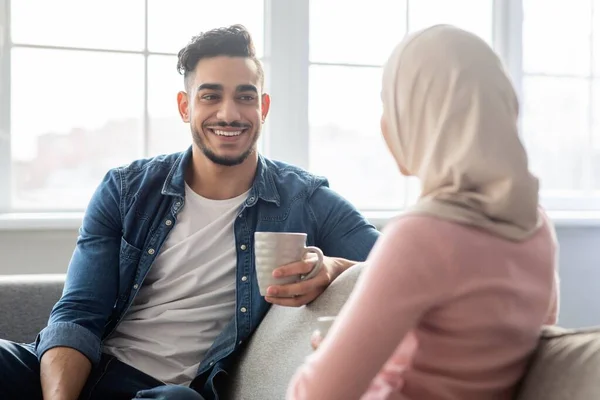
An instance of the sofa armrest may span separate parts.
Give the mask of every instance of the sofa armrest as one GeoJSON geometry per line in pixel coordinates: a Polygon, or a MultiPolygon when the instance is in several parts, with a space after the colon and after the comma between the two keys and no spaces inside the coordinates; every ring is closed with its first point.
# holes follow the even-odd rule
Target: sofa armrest
{"type": "Polygon", "coordinates": [[[298,368],[312,351],[310,344],[310,335],[319,316],[337,315],[349,296],[362,270],[364,264],[357,264],[340,275],[321,296],[309,305],[298,308],[272,306],[262,322],[232,367],[230,378],[230,384],[226,398],[250,400],[257,399],[284,399],[288,383],[298,368]]]}
{"type": "Polygon", "coordinates": [[[579,329],[566,329],[554,326],[549,326],[544,328],[536,351],[532,359],[527,372],[521,384],[517,400],[577,400],[600,399],[600,327],[595,327],[579,329]]]}

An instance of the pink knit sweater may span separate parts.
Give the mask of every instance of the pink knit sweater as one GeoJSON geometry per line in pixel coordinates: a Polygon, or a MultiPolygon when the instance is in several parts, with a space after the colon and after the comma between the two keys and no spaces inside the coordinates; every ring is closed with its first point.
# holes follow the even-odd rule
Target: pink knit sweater
{"type": "Polygon", "coordinates": [[[353,293],[320,347],[297,372],[289,386],[287,398],[297,400],[403,399],[422,400],[436,399],[453,400],[510,399],[536,345],[541,326],[556,322],[558,292],[555,277],[555,245],[552,232],[547,222],[533,237],[524,242],[513,242],[474,228],[427,216],[406,216],[398,219],[390,224],[370,255],[368,263],[353,293]]]}

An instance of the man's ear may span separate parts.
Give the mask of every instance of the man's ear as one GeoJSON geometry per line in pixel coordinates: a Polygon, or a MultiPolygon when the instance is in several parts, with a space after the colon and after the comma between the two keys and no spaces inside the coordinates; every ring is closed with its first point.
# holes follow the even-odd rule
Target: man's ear
{"type": "Polygon", "coordinates": [[[178,110],[183,121],[184,122],[189,123],[190,121],[189,110],[189,101],[187,93],[183,91],[179,91],[177,95],[178,110]]]}
{"type": "Polygon", "coordinates": [[[270,104],[271,100],[269,95],[266,93],[264,93],[261,98],[262,116],[262,122],[264,123],[268,114],[270,108],[270,104]]]}

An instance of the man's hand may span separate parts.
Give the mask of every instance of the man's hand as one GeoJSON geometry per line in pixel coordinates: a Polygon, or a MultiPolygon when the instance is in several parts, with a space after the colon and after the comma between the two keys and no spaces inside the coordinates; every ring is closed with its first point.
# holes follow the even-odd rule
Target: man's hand
{"type": "MultiPolygon", "coordinates": [[[[284,306],[297,307],[308,304],[314,300],[344,271],[351,266],[355,264],[355,262],[339,258],[328,257],[324,256],[323,265],[320,271],[314,278],[298,282],[285,285],[275,285],[268,288],[265,300],[271,303],[284,306]]],[[[273,271],[273,277],[279,278],[296,275],[306,275],[311,271],[318,260],[316,256],[310,256],[304,260],[286,265],[278,268],[273,271]]]]}

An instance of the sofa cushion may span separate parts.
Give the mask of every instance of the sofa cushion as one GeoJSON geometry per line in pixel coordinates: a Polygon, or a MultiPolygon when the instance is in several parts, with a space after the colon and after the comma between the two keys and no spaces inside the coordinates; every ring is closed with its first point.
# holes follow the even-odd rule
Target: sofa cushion
{"type": "Polygon", "coordinates": [[[24,343],[33,342],[37,334],[46,326],[51,309],[61,296],[65,275],[7,275],[0,277],[0,338],[24,343]]]}
{"type": "Polygon", "coordinates": [[[323,294],[308,306],[298,308],[284,307],[273,305],[237,360],[235,360],[230,380],[229,392],[226,397],[234,400],[271,399],[284,399],[288,383],[298,367],[302,364],[306,356],[311,355],[310,337],[318,317],[323,316],[337,315],[350,294],[363,267],[363,264],[357,264],[340,275],[323,294]]]}
{"type": "Polygon", "coordinates": [[[518,400],[579,400],[600,399],[600,327],[572,330],[555,327],[545,327],[538,348],[533,358],[529,369],[522,383],[518,400]]]}

